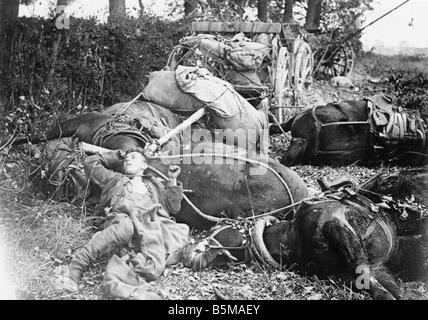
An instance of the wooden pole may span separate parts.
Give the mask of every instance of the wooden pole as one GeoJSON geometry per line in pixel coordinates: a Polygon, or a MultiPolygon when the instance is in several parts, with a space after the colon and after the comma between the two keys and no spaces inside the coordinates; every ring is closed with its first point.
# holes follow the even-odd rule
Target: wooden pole
{"type": "Polygon", "coordinates": [[[207,113],[207,109],[205,107],[198,110],[194,113],[187,119],[180,124],[158,140],[160,146],[161,146],[168,142],[171,138],[187,128],[200,119],[207,113]]]}

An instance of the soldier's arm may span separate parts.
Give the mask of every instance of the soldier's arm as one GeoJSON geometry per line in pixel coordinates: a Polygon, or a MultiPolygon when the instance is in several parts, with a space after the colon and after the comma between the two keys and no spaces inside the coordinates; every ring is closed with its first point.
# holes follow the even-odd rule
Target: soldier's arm
{"type": "Polygon", "coordinates": [[[181,202],[183,198],[183,186],[181,182],[180,181],[176,181],[174,182],[168,181],[165,186],[164,193],[163,191],[163,196],[166,208],[170,214],[177,214],[181,209],[181,202]]]}
{"type": "Polygon", "coordinates": [[[110,169],[120,165],[122,161],[119,151],[112,151],[92,155],[85,158],[84,162],[84,166],[85,172],[88,178],[92,182],[103,188],[108,182],[123,175],[110,169]]]}

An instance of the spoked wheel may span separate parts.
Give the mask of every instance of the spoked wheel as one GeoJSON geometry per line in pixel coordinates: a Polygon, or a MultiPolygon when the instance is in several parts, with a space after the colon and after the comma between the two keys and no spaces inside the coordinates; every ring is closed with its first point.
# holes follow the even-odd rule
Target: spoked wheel
{"type": "Polygon", "coordinates": [[[274,84],[275,106],[278,107],[274,112],[275,116],[280,123],[283,123],[288,117],[289,110],[286,108],[285,101],[286,97],[288,96],[291,89],[291,57],[289,52],[286,47],[281,47],[278,52],[278,56],[276,65],[274,69],[274,84]]]}
{"type": "Polygon", "coordinates": [[[348,76],[352,72],[354,64],[355,59],[355,55],[354,51],[352,47],[349,43],[345,43],[336,50],[336,48],[329,48],[327,52],[322,49],[316,52],[316,56],[317,60],[324,59],[319,64],[317,72],[321,74],[326,77],[344,76],[348,76]],[[334,53],[334,56],[331,55],[334,53]]]}
{"type": "Polygon", "coordinates": [[[314,59],[312,50],[307,42],[301,40],[297,45],[297,51],[295,52],[294,69],[293,87],[295,91],[300,92],[308,88],[312,84],[313,76],[314,59]]]}

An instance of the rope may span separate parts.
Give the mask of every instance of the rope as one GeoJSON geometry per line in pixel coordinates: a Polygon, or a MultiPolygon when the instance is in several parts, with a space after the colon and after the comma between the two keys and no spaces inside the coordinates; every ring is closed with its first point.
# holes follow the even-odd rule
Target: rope
{"type": "MultiPolygon", "coordinates": [[[[294,199],[292,194],[287,184],[279,174],[267,165],[259,161],[250,159],[244,157],[227,155],[221,154],[209,154],[195,153],[193,154],[177,155],[164,156],[150,157],[147,158],[151,159],[173,159],[180,158],[184,156],[188,157],[197,156],[220,156],[226,158],[230,158],[243,161],[254,164],[255,163],[267,168],[272,172],[273,172],[283,185],[290,196],[290,200],[292,204],[279,209],[275,210],[255,216],[243,218],[246,219],[254,219],[275,214],[284,210],[292,208],[300,204],[304,200],[294,203],[294,199]]],[[[227,218],[220,218],[211,216],[204,213],[183,193],[183,198],[191,207],[197,214],[208,221],[217,223],[224,221],[237,221],[237,219],[227,218]]],[[[163,179],[167,181],[168,179],[162,172],[155,168],[151,166],[148,168],[163,179]]]]}
{"type": "Polygon", "coordinates": [[[124,106],[115,113],[115,116],[118,116],[124,114],[129,107],[142,95],[143,95],[143,91],[139,93],[134,99],[129,102],[128,103],[128,104],[124,106]]]}
{"type": "MultiPolygon", "coordinates": [[[[279,179],[286,189],[289,194],[292,204],[279,209],[274,210],[269,212],[254,216],[243,218],[249,220],[272,215],[294,207],[300,204],[304,199],[300,201],[295,203],[291,192],[287,184],[278,173],[268,166],[258,161],[249,159],[242,157],[236,156],[232,156],[217,154],[191,154],[172,156],[165,156],[151,157],[148,159],[155,159],[178,158],[184,156],[199,156],[203,155],[210,156],[214,156],[219,155],[228,158],[232,158],[238,160],[247,161],[250,163],[257,163],[263,166],[263,165],[273,172],[279,179]]],[[[195,212],[203,218],[211,222],[215,222],[216,223],[224,221],[237,221],[237,219],[227,218],[219,218],[208,215],[202,212],[187,196],[183,194],[183,197],[185,200],[192,208],[195,212]]],[[[162,179],[168,180],[168,178],[161,172],[153,167],[149,166],[150,170],[159,175],[162,179]]]]}

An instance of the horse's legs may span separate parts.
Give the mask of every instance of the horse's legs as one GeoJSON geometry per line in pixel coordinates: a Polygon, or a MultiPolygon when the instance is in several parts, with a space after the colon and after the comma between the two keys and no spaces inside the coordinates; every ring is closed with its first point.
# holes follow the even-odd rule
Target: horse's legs
{"type": "Polygon", "coordinates": [[[393,278],[389,276],[385,269],[369,266],[367,254],[363,244],[354,232],[342,221],[336,218],[324,224],[323,233],[330,246],[337,249],[340,253],[354,278],[358,289],[368,289],[371,293],[374,299],[391,300],[395,300],[394,295],[385,288],[383,284],[388,284],[388,288],[394,287],[390,285],[391,279],[395,285],[393,278]]]}
{"type": "Polygon", "coordinates": [[[291,144],[288,150],[283,157],[280,162],[286,166],[292,166],[300,163],[304,161],[304,156],[306,152],[307,144],[307,140],[303,138],[292,138],[291,144]]]}

